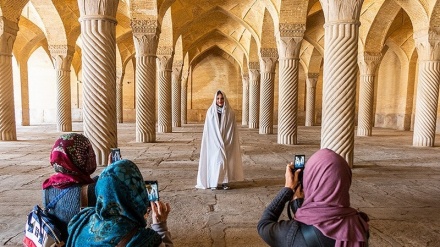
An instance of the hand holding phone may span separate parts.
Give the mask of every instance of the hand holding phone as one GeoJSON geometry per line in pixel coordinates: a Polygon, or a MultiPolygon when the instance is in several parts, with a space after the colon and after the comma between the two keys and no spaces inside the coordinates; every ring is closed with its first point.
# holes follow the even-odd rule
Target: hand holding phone
{"type": "Polygon", "coordinates": [[[111,163],[121,160],[121,156],[120,149],[118,148],[111,148],[111,163]]]}
{"type": "Polygon", "coordinates": [[[294,172],[299,169],[301,169],[300,173],[298,175],[299,185],[300,183],[302,187],[303,181],[303,174],[305,166],[305,155],[295,155],[294,158],[294,167],[293,172],[294,172]]]}
{"type": "Polygon", "coordinates": [[[146,188],[148,196],[148,200],[151,201],[158,201],[159,199],[159,195],[158,184],[157,180],[153,180],[149,181],[144,181],[145,183],[146,188]]]}

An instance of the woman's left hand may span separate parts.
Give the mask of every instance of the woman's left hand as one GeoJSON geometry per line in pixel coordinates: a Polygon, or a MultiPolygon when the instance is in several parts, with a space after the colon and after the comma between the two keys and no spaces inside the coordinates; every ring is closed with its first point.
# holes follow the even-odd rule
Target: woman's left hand
{"type": "Polygon", "coordinates": [[[169,213],[171,210],[169,203],[165,203],[161,201],[156,201],[154,202],[150,202],[151,206],[152,214],[152,218],[153,224],[161,223],[166,221],[169,213]]]}

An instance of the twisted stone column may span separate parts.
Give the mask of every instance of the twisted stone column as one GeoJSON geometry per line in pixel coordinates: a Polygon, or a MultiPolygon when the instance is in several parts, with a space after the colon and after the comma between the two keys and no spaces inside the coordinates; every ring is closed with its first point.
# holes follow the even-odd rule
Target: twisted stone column
{"type": "Polygon", "coordinates": [[[181,123],[183,124],[187,124],[187,91],[188,75],[188,71],[185,71],[182,76],[181,95],[181,123]]]}
{"type": "Polygon", "coordinates": [[[159,31],[157,20],[132,20],[131,24],[133,31],[133,37],[136,53],[136,67],[135,71],[136,89],[136,141],[145,143],[150,142],[155,142],[156,138],[156,116],[155,112],[156,106],[156,54],[159,38],[159,31]]]}
{"type": "Polygon", "coordinates": [[[125,73],[124,72],[122,69],[123,68],[117,68],[116,73],[116,109],[117,123],[123,123],[123,82],[125,73]]]}
{"type": "Polygon", "coordinates": [[[249,75],[248,73],[244,73],[242,76],[242,81],[243,83],[242,88],[243,86],[242,93],[242,125],[248,125],[249,113],[249,75]]]}
{"type": "Polygon", "coordinates": [[[360,70],[360,78],[359,101],[358,119],[357,136],[372,136],[373,118],[373,112],[374,90],[374,86],[375,74],[379,63],[381,59],[381,54],[369,54],[365,53],[358,56],[358,62],[360,70]]]}
{"type": "Polygon", "coordinates": [[[276,48],[262,48],[260,51],[260,70],[261,76],[260,99],[260,103],[259,134],[273,134],[273,119],[274,97],[274,86],[275,64],[278,57],[276,48]]]}
{"type": "Polygon", "coordinates": [[[316,86],[319,74],[317,73],[309,73],[306,82],[307,86],[306,105],[306,109],[305,126],[314,126],[315,124],[315,104],[316,86]]]}
{"type": "Polygon", "coordinates": [[[104,0],[100,1],[88,0],[79,0],[80,19],[82,40],[83,44],[82,49],[82,63],[83,99],[84,133],[90,140],[95,151],[97,164],[100,165],[107,165],[110,148],[117,147],[116,99],[116,40],[115,36],[117,20],[115,19],[119,1],[115,0],[104,0]]]}
{"type": "Polygon", "coordinates": [[[157,52],[158,60],[158,89],[158,133],[167,133],[172,132],[172,128],[171,99],[171,78],[173,59],[173,51],[172,47],[159,47],[157,52]]]}
{"type": "Polygon", "coordinates": [[[417,33],[414,35],[419,56],[418,60],[419,66],[417,91],[414,128],[413,141],[413,146],[434,146],[438,103],[439,94],[440,72],[440,28],[432,29],[427,32],[417,33]]]}
{"type": "Polygon", "coordinates": [[[321,148],[327,148],[332,150],[344,157],[351,168],[353,164],[354,138],[355,98],[356,94],[357,60],[359,25],[359,16],[363,0],[340,1],[334,0],[320,0],[323,7],[325,18],[325,41],[323,89],[323,109],[321,135],[321,148]]]}
{"type": "Polygon", "coordinates": [[[24,126],[29,126],[30,124],[30,119],[29,100],[29,96],[28,75],[28,66],[27,61],[20,61],[19,64],[20,75],[21,85],[21,106],[22,110],[21,111],[21,125],[24,126]]]}
{"type": "Polygon", "coordinates": [[[249,82],[250,80],[249,87],[249,128],[251,129],[255,129],[259,128],[259,119],[260,85],[260,78],[259,63],[257,62],[249,62],[249,82]]]}
{"type": "Polygon", "coordinates": [[[172,95],[172,127],[180,127],[181,125],[181,81],[182,75],[183,61],[177,61],[173,63],[172,76],[172,89],[171,87],[172,95]]]}
{"type": "Polygon", "coordinates": [[[56,74],[57,94],[57,130],[63,132],[72,132],[71,100],[70,69],[73,56],[74,52],[74,48],[67,45],[49,45],[49,50],[53,60],[55,67],[56,74]]]}
{"type": "Polygon", "coordinates": [[[280,144],[289,144],[287,145],[297,144],[297,133],[298,91],[299,53],[305,30],[305,24],[296,24],[282,23],[280,26],[280,34],[278,37],[277,43],[279,56],[279,71],[280,75],[279,80],[279,93],[278,116],[278,134],[277,142],[280,144]]]}
{"type": "Polygon", "coordinates": [[[3,17],[0,17],[0,141],[12,141],[17,139],[16,130],[14,99],[13,85],[12,64],[12,50],[16,37],[18,29],[18,23],[10,21],[3,17]]]}

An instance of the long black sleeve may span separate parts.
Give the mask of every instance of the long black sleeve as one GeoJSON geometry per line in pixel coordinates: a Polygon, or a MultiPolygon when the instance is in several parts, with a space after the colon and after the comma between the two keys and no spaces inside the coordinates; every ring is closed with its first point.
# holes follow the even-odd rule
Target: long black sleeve
{"type": "MultiPolygon", "coordinates": [[[[280,191],[277,195],[265,210],[257,226],[258,232],[261,237],[268,245],[273,246],[293,246],[293,242],[295,241],[295,236],[298,231],[298,223],[294,220],[284,220],[278,221],[281,214],[284,209],[286,203],[293,198],[294,193],[292,189],[285,187],[280,190],[280,191]]],[[[300,240],[303,240],[302,236],[300,240]]]]}

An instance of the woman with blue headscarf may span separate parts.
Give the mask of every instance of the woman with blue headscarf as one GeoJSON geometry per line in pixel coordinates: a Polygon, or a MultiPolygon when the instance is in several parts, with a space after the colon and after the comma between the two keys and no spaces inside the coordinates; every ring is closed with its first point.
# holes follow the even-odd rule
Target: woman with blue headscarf
{"type": "Polygon", "coordinates": [[[169,246],[173,246],[166,223],[170,208],[169,204],[158,201],[156,202],[149,202],[148,197],[143,178],[137,166],[132,162],[128,160],[120,160],[110,165],[103,170],[97,182],[95,191],[97,199],[96,206],[84,209],[70,221],[68,229],[69,231],[69,237],[66,246],[122,246],[133,247],[148,246],[169,246]],[[145,216],[150,205],[151,207],[153,219],[152,229],[146,227],[145,216]]]}

